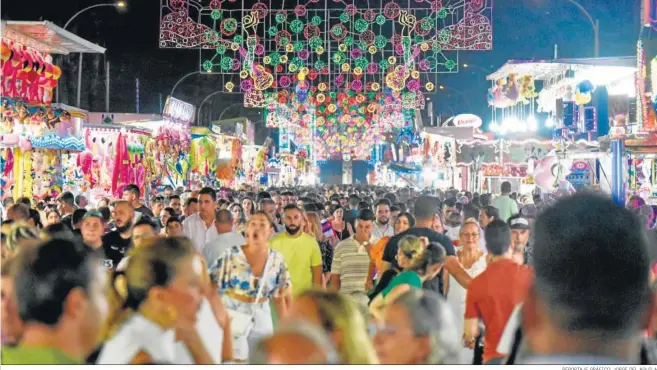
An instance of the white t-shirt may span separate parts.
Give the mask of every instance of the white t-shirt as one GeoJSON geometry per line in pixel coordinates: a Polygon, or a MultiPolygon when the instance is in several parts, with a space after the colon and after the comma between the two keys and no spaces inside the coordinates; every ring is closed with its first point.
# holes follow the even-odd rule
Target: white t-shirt
{"type": "Polygon", "coordinates": [[[219,234],[215,239],[209,242],[203,247],[202,252],[208,267],[211,267],[212,265],[225,251],[234,246],[242,246],[246,244],[246,240],[241,234],[234,232],[229,232],[227,233],[219,234]]]}

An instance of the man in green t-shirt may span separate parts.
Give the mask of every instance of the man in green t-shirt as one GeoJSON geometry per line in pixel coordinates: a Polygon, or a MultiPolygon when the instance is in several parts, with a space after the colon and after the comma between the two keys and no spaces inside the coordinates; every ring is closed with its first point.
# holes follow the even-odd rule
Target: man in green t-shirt
{"type": "Polygon", "coordinates": [[[303,216],[301,211],[295,204],[290,204],[284,207],[284,217],[285,231],[279,234],[271,240],[270,245],[272,249],[282,254],[285,260],[291,278],[293,293],[295,296],[308,289],[314,286],[321,287],[322,283],[322,258],[320,249],[317,241],[311,236],[303,232],[302,227],[303,216]]]}
{"type": "Polygon", "coordinates": [[[15,293],[20,317],[25,326],[20,346],[12,348],[3,346],[1,356],[3,364],[82,364],[96,346],[102,324],[106,321],[108,306],[105,294],[108,282],[98,254],[86,248],[78,242],[65,239],[52,239],[32,248],[25,248],[16,267],[15,284],[15,293]]]}

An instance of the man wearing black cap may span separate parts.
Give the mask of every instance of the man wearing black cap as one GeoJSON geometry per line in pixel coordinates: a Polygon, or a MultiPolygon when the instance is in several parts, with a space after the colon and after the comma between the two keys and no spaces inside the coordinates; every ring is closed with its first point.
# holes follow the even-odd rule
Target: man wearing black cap
{"type": "MultiPolygon", "coordinates": [[[[103,249],[103,237],[105,226],[104,216],[98,211],[94,210],[85,213],[82,220],[80,229],[83,242],[86,247],[93,250],[103,249]]],[[[113,263],[111,259],[102,258],[102,263],[104,267],[109,269],[113,267],[113,263]]]]}
{"type": "Polygon", "coordinates": [[[531,256],[530,246],[528,245],[530,233],[530,222],[528,218],[520,214],[517,214],[510,217],[508,221],[512,234],[512,245],[514,249],[513,259],[520,264],[528,264],[531,256]]]}

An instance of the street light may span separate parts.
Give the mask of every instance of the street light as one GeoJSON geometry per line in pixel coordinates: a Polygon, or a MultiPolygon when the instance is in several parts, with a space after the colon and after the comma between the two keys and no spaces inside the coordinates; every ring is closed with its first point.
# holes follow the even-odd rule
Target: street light
{"type": "MultiPolygon", "coordinates": [[[[77,16],[86,11],[94,8],[103,7],[114,7],[119,10],[126,9],[127,5],[126,1],[120,0],[119,1],[112,3],[95,4],[82,9],[76,13],[64,24],[63,29],[66,29],[69,25],[77,16]]],[[[80,108],[81,98],[81,90],[82,68],[83,53],[80,53],[79,58],[78,80],[77,83],[77,107],[80,108]]],[[[58,89],[57,91],[57,97],[58,95],[58,89]]],[[[56,100],[58,101],[58,97],[56,100]]]]}
{"type": "Polygon", "coordinates": [[[463,65],[462,63],[462,67],[467,69],[468,68],[476,68],[481,70],[489,74],[493,72],[492,71],[490,68],[486,68],[478,65],[464,63],[463,65]]]}
{"type": "MultiPolygon", "coordinates": [[[[173,97],[173,94],[178,85],[184,80],[189,77],[193,75],[199,74],[203,74],[202,73],[201,71],[194,71],[185,75],[178,80],[174,85],[169,96],[173,97]]],[[[206,74],[210,75],[211,74],[212,74],[209,70],[206,74]]]]}
{"type": "Polygon", "coordinates": [[[599,51],[600,47],[599,38],[599,21],[593,18],[589,12],[578,2],[575,0],[566,0],[578,8],[587,18],[591,24],[594,34],[594,56],[595,58],[599,57],[599,51]]]}
{"type": "Polygon", "coordinates": [[[590,22],[593,29],[594,35],[594,56],[595,58],[599,57],[599,50],[600,46],[599,41],[599,20],[593,18],[591,15],[581,4],[574,0],[566,0],[576,6],[587,17],[590,22]]]}
{"type": "Polygon", "coordinates": [[[215,95],[223,92],[223,90],[218,90],[206,96],[199,106],[197,110],[197,121],[196,119],[197,124],[200,124],[201,111],[203,106],[208,99],[215,95]]]}

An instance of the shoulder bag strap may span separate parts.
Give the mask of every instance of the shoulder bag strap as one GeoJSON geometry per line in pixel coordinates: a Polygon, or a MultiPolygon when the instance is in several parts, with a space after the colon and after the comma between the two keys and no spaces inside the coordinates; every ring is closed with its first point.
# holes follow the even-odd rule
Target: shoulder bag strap
{"type": "Polygon", "coordinates": [[[265,283],[265,281],[268,271],[272,254],[272,253],[271,249],[269,249],[266,263],[263,270],[262,276],[259,280],[259,284],[258,289],[255,300],[257,303],[262,296],[265,283]]]}

